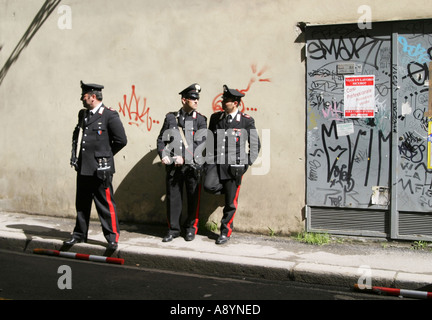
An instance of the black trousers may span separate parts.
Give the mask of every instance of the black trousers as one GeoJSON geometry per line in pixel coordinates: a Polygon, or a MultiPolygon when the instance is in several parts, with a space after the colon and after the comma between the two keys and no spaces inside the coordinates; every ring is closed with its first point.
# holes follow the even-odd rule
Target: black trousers
{"type": "Polygon", "coordinates": [[[187,197],[187,215],[184,227],[187,233],[191,232],[191,233],[196,234],[198,230],[200,204],[201,190],[201,185],[195,175],[192,168],[185,166],[175,168],[173,165],[167,166],[166,183],[167,221],[170,235],[178,236],[181,232],[181,221],[183,205],[183,190],[185,186],[187,197]]]}
{"type": "Polygon", "coordinates": [[[105,182],[95,176],[85,176],[78,174],[77,177],[76,200],[76,212],[77,210],[76,224],[73,233],[73,237],[78,239],[87,240],[92,203],[94,201],[101,224],[104,236],[108,242],[118,242],[120,231],[118,225],[118,220],[115,202],[113,196],[112,175],[109,175],[108,180],[105,182]]]}
{"type": "Polygon", "coordinates": [[[240,185],[237,184],[235,179],[227,179],[221,180],[219,176],[218,169],[216,164],[212,164],[207,167],[206,175],[204,183],[204,190],[210,193],[215,194],[225,194],[225,205],[223,211],[223,216],[221,220],[221,228],[220,226],[221,235],[226,235],[224,236],[230,237],[233,230],[233,223],[234,217],[236,213],[238,205],[238,200],[240,189],[240,185]]]}

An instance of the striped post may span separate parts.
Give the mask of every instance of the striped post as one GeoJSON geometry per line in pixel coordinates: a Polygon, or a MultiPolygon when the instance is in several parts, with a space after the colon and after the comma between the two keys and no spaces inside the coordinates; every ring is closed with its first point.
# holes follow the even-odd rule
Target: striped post
{"type": "Polygon", "coordinates": [[[57,256],[74,259],[84,260],[91,261],[100,262],[123,265],[124,263],[124,259],[118,258],[107,257],[94,255],[82,254],[78,253],[66,252],[56,250],[44,249],[34,249],[33,253],[37,254],[41,254],[53,256],[57,256]]]}
{"type": "Polygon", "coordinates": [[[426,299],[432,299],[432,294],[431,292],[415,290],[410,290],[393,288],[383,287],[373,286],[370,288],[360,289],[357,283],[356,285],[355,283],[354,287],[359,290],[363,290],[371,292],[371,291],[377,293],[383,293],[394,296],[401,296],[409,298],[426,299]]]}

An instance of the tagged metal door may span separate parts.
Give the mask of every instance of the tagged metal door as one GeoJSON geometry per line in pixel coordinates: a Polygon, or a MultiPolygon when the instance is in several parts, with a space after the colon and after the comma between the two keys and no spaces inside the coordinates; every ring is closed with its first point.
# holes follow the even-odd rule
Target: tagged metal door
{"type": "Polygon", "coordinates": [[[432,240],[432,175],[430,138],[431,134],[430,123],[432,115],[432,80],[429,74],[432,70],[431,63],[432,41],[432,20],[398,22],[394,35],[394,54],[397,64],[394,69],[394,76],[393,92],[395,109],[394,130],[394,141],[396,160],[394,165],[392,198],[394,202],[392,209],[393,216],[391,234],[392,238],[432,240]]]}
{"type": "Polygon", "coordinates": [[[306,96],[307,107],[306,140],[306,231],[325,231],[330,233],[412,239],[432,235],[431,216],[427,213],[432,211],[432,176],[427,167],[427,154],[428,118],[424,115],[428,104],[428,88],[430,52],[432,44],[430,37],[430,20],[417,21],[372,23],[372,29],[359,29],[358,24],[322,26],[307,26],[306,31],[306,96]]]}

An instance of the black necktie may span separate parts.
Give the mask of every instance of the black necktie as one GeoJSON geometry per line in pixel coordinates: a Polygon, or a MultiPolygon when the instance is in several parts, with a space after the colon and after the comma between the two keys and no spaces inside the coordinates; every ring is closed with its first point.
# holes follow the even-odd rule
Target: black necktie
{"type": "Polygon", "coordinates": [[[185,121],[185,117],[182,115],[181,114],[178,118],[178,126],[184,128],[185,121]]]}
{"type": "Polygon", "coordinates": [[[86,119],[86,122],[89,122],[92,116],[92,113],[89,109],[88,112],[86,119]]]}
{"type": "Polygon", "coordinates": [[[230,115],[229,114],[226,118],[226,122],[227,124],[231,123],[232,119],[232,116],[230,115]]]}

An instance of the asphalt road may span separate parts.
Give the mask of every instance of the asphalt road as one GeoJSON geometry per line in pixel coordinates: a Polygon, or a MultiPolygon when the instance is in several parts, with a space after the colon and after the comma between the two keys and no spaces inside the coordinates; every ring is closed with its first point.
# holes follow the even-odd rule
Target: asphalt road
{"type": "Polygon", "coordinates": [[[0,298],[16,300],[163,300],[170,311],[181,312],[181,304],[190,301],[196,301],[202,303],[212,300],[214,307],[219,301],[246,302],[258,305],[255,309],[264,312],[265,301],[308,300],[376,300],[401,299],[396,297],[391,297],[353,291],[347,288],[340,288],[284,281],[271,281],[255,279],[246,279],[220,278],[180,273],[86,261],[25,253],[19,253],[0,250],[0,298]]]}

